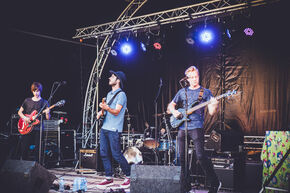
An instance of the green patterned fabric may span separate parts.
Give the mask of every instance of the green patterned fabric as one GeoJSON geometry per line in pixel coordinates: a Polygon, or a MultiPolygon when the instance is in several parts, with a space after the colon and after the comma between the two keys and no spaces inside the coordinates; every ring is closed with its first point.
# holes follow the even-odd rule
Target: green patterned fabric
{"type": "MultiPolygon", "coordinates": [[[[289,140],[290,138],[290,132],[288,131],[266,131],[266,134],[261,155],[261,159],[263,162],[263,183],[268,179],[283,157],[286,153],[290,146],[289,140]]],[[[280,168],[267,187],[274,187],[283,189],[288,190],[288,179],[290,175],[290,156],[288,156],[286,160],[285,160],[280,168]]],[[[270,190],[266,190],[266,192],[275,192],[277,191],[270,190]]]]}

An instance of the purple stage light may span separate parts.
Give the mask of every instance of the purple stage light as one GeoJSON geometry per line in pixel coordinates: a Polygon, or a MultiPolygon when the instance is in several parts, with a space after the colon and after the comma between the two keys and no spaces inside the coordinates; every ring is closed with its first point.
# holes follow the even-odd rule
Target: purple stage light
{"type": "Polygon", "coordinates": [[[244,32],[247,36],[251,36],[255,33],[254,32],[252,28],[246,28],[245,27],[244,32]]]}

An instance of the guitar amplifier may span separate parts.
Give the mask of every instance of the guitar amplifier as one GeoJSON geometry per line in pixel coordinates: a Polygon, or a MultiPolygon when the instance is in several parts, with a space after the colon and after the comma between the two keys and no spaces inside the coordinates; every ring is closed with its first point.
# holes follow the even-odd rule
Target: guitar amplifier
{"type": "Polygon", "coordinates": [[[99,151],[98,151],[95,149],[80,149],[79,152],[79,166],[82,170],[82,168],[95,169],[99,172],[104,171],[102,163],[99,155],[99,151]]]}

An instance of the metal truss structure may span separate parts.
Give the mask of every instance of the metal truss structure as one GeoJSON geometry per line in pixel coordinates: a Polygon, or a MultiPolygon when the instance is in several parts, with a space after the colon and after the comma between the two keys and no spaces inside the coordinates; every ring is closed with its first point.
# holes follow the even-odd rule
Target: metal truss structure
{"type": "Polygon", "coordinates": [[[265,138],[265,136],[244,136],[244,149],[247,150],[260,150],[261,152],[265,138]]]}
{"type": "Polygon", "coordinates": [[[96,102],[99,101],[98,90],[99,86],[98,83],[101,76],[106,61],[114,44],[123,32],[137,32],[167,24],[181,22],[189,20],[193,22],[199,19],[212,16],[224,14],[229,14],[235,11],[237,11],[266,4],[267,3],[276,1],[274,0],[212,0],[183,7],[159,12],[136,17],[132,17],[148,0],[132,0],[116,21],[98,25],[77,29],[74,39],[85,39],[96,38],[97,42],[97,56],[92,68],[86,92],[83,113],[82,148],[91,147],[97,144],[97,134],[94,140],[93,133],[94,129],[98,130],[96,122],[96,115],[97,107],[96,102]],[[102,41],[102,44],[99,48],[99,41],[102,41]]]}
{"type": "MultiPolygon", "coordinates": [[[[99,86],[99,82],[103,69],[105,63],[108,57],[112,47],[117,40],[113,38],[113,34],[106,34],[101,46],[99,48],[99,44],[97,40],[97,56],[94,62],[93,66],[88,83],[85,97],[83,113],[83,117],[82,140],[82,149],[87,147],[91,148],[95,145],[97,145],[97,135],[93,136],[94,127],[97,131],[98,124],[96,124],[96,117],[97,107],[96,103],[99,99],[98,90],[99,86]]],[[[140,8],[148,0],[132,0],[131,2],[125,9],[118,18],[117,21],[127,20],[131,18],[140,8]]],[[[111,26],[117,29],[120,25],[116,23],[111,26]]]]}
{"type": "Polygon", "coordinates": [[[265,0],[213,0],[178,8],[164,11],[145,15],[132,18],[130,18],[88,27],[76,29],[76,35],[72,38],[80,38],[85,39],[92,38],[96,38],[109,35],[114,33],[118,33],[130,31],[135,32],[142,29],[156,27],[161,25],[185,21],[190,20],[194,20],[203,17],[207,17],[220,14],[228,13],[257,6],[263,5],[269,2],[265,0]]]}

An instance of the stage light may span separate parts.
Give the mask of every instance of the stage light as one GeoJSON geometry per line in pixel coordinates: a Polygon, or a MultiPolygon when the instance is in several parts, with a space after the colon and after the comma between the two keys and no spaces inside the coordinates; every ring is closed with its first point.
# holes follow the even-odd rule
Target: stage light
{"type": "Polygon", "coordinates": [[[255,33],[254,32],[252,28],[246,28],[245,27],[244,32],[247,36],[251,36],[255,33]]]}
{"type": "Polygon", "coordinates": [[[155,49],[160,50],[162,47],[160,43],[159,42],[155,42],[153,45],[155,49]]]}
{"type": "Polygon", "coordinates": [[[117,56],[118,55],[116,50],[115,49],[111,49],[111,51],[110,51],[113,56],[117,56]]]}
{"type": "Polygon", "coordinates": [[[200,32],[200,41],[204,43],[210,43],[213,39],[213,34],[210,30],[206,30],[206,29],[200,32]]]}
{"type": "Polygon", "coordinates": [[[188,33],[186,37],[186,39],[185,39],[188,44],[193,45],[195,42],[193,38],[193,34],[192,33],[188,33]]]}
{"type": "Polygon", "coordinates": [[[195,43],[192,37],[187,37],[186,40],[187,43],[191,45],[193,45],[195,43]]]}
{"type": "Polygon", "coordinates": [[[145,52],[146,51],[146,47],[144,43],[142,42],[140,42],[140,46],[143,52],[144,51],[145,52]]]}
{"type": "Polygon", "coordinates": [[[130,54],[132,51],[132,46],[128,43],[123,43],[121,46],[121,52],[126,55],[130,54]]]}
{"type": "Polygon", "coordinates": [[[231,39],[231,34],[229,29],[226,29],[226,33],[229,39],[231,39]]]}

